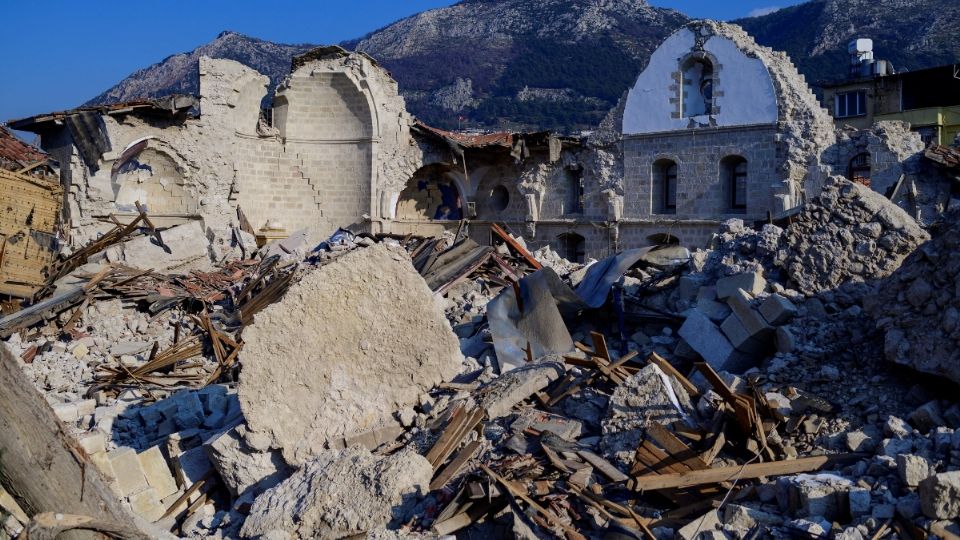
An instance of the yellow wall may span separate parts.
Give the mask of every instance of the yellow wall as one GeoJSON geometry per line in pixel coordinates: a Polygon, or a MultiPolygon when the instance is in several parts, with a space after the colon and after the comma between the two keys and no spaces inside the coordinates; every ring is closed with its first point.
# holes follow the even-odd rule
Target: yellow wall
{"type": "Polygon", "coordinates": [[[939,144],[948,145],[952,144],[954,139],[960,131],[960,106],[953,107],[943,107],[919,109],[890,114],[876,115],[875,121],[900,120],[909,122],[912,127],[939,126],[939,144]]]}

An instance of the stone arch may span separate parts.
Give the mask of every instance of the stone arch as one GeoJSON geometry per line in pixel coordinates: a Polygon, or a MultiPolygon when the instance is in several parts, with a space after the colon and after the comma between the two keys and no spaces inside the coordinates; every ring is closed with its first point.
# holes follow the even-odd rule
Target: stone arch
{"type": "Polygon", "coordinates": [[[557,252],[563,257],[572,262],[581,263],[585,262],[586,248],[586,239],[581,235],[575,232],[571,231],[557,236],[556,240],[557,252]]]}
{"type": "Polygon", "coordinates": [[[442,163],[436,163],[422,167],[415,172],[399,195],[395,209],[395,220],[406,221],[457,220],[463,219],[465,214],[465,198],[460,184],[450,166],[442,163]]]}
{"type": "Polygon", "coordinates": [[[190,170],[179,155],[164,142],[153,138],[137,141],[129,145],[119,158],[115,161],[111,171],[111,185],[114,195],[114,203],[120,212],[135,212],[137,201],[152,215],[196,215],[199,209],[199,201],[190,177],[190,170]]]}
{"type": "Polygon", "coordinates": [[[713,114],[715,107],[715,98],[714,91],[717,86],[718,75],[720,64],[713,55],[704,51],[696,51],[688,54],[682,58],[679,65],[681,78],[681,83],[679,87],[680,96],[679,96],[681,116],[685,118],[713,114]]]}
{"type": "Polygon", "coordinates": [[[851,159],[848,165],[847,176],[850,181],[867,186],[871,186],[872,167],[871,162],[871,154],[866,151],[855,154],[851,159]]]}
{"type": "Polygon", "coordinates": [[[281,137],[298,140],[326,141],[331,140],[363,140],[372,138],[377,130],[374,125],[373,103],[367,92],[356,84],[345,72],[314,72],[307,75],[292,76],[287,86],[280,91],[275,99],[275,117],[281,137]]]}

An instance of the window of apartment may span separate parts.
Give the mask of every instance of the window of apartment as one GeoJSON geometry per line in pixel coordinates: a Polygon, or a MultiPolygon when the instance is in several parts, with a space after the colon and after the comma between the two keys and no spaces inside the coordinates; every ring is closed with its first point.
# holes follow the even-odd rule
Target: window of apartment
{"type": "Polygon", "coordinates": [[[738,156],[727,156],[721,162],[721,172],[725,189],[728,207],[730,213],[745,213],[747,208],[748,183],[748,165],[745,158],[738,156]]]}
{"type": "Polygon", "coordinates": [[[664,214],[675,214],[677,207],[677,165],[673,160],[664,159],[655,162],[653,169],[654,212],[664,214]]]}
{"type": "Polygon", "coordinates": [[[869,187],[871,184],[871,159],[869,153],[863,152],[853,157],[849,164],[848,178],[853,182],[861,184],[869,187]]]}
{"type": "Polygon", "coordinates": [[[837,94],[835,98],[835,118],[843,118],[867,115],[866,104],[866,90],[856,90],[858,91],[846,92],[837,94]]]}

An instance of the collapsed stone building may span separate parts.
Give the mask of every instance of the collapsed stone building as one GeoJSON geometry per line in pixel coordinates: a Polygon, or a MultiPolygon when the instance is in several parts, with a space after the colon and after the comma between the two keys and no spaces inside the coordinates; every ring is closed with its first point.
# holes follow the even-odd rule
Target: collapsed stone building
{"type": "Polygon", "coordinates": [[[233,61],[201,60],[201,94],[40,115],[14,124],[42,134],[45,155],[0,132],[0,196],[9,207],[0,229],[18,265],[37,250],[24,239],[69,237],[70,248],[32,269],[41,289],[0,320],[0,434],[0,528],[0,537],[49,537],[77,527],[122,537],[375,538],[521,537],[698,539],[835,538],[953,538],[960,533],[960,403],[956,400],[960,213],[949,211],[960,174],[960,149],[921,145],[902,123],[835,132],[784,55],[758,47],[735,26],[699,21],[670,36],[598,132],[580,139],[546,133],[458,134],[423,125],[407,114],[390,75],[365,55],[326,47],[295,58],[292,73],[263,111],[266,78],[233,61]],[[591,264],[568,261],[609,253],[617,253],[591,264]],[[50,181],[53,157],[60,163],[60,182],[50,181]]]}
{"type": "MultiPolygon", "coordinates": [[[[370,232],[433,234],[469,220],[471,237],[488,244],[490,223],[504,223],[533,247],[550,246],[572,261],[601,256],[627,248],[666,242],[701,247],[723,219],[768,220],[788,213],[817,192],[829,174],[850,175],[850,158],[868,153],[868,176],[875,178],[876,189],[891,190],[923,146],[904,128],[889,138],[889,126],[853,133],[839,132],[786,55],[760,46],[737,26],[701,20],[678,30],[657,49],[632,88],[596,134],[578,140],[549,133],[496,133],[477,135],[447,132],[418,123],[406,110],[395,80],[370,56],[333,47],[318,48],[294,59],[290,76],[279,85],[268,109],[261,110],[269,79],[234,61],[203,58],[200,63],[200,97],[174,96],[158,101],[109,105],[35,116],[10,123],[15,128],[40,133],[43,147],[62,164],[61,181],[68,194],[64,214],[77,243],[92,238],[109,226],[102,221],[108,214],[134,216],[137,200],[165,227],[201,219],[210,238],[221,236],[239,208],[266,239],[304,230],[317,242],[341,227],[370,232]]],[[[919,186],[909,178],[912,189],[897,190],[917,207],[945,207],[943,186],[919,186]]]]}

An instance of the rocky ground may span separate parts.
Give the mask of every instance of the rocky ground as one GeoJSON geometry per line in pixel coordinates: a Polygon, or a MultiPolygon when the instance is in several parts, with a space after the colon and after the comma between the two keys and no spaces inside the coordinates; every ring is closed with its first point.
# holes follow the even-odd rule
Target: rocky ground
{"type": "MultiPolygon", "coordinates": [[[[836,178],[792,222],[753,229],[734,219],[725,223],[708,250],[690,252],[674,246],[644,254],[614,282],[601,309],[565,310],[595,279],[604,263],[574,264],[545,249],[532,255],[548,269],[520,278],[521,303],[507,319],[532,340],[567,331],[576,348],[511,366],[496,357],[499,334],[491,331],[488,303],[515,290],[496,272],[474,270],[436,295],[417,274],[424,245],[443,254],[451,239],[428,245],[342,235],[314,250],[266,248],[286,261],[232,266],[222,295],[176,302],[165,310],[111,281],[84,303],[52,320],[14,332],[3,343],[130,510],[179,536],[225,538],[457,537],[682,538],[832,537],[854,539],[952,537],[960,532],[960,408],[956,395],[957,242],[960,216],[948,215],[927,231],[879,194],[836,178]],[[139,371],[192,340],[203,344],[194,353],[147,374],[139,371]],[[718,480],[657,487],[726,468],[732,471],[718,480]],[[560,277],[548,298],[534,278],[548,270],[560,277]],[[823,455],[817,466],[787,470],[823,455]],[[271,284],[286,284],[285,294],[271,292],[271,284]],[[753,475],[758,464],[775,468],[753,475]],[[245,314],[258,297],[256,315],[245,314]]],[[[0,495],[4,533],[15,538],[29,519],[0,495]]],[[[104,268],[88,266],[74,274],[81,284],[104,268]]],[[[214,283],[208,275],[195,273],[178,284],[214,283]]],[[[162,296],[172,281],[138,285],[162,296]]],[[[501,258],[521,260],[516,248],[496,247],[501,258]]]]}

